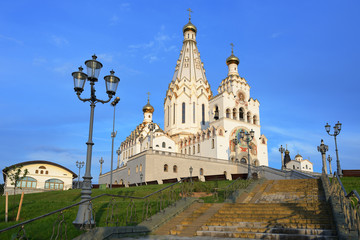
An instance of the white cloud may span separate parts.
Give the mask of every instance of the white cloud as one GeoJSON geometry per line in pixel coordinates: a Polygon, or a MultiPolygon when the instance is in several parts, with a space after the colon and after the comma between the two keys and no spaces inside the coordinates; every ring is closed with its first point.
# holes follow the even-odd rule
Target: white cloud
{"type": "Polygon", "coordinates": [[[20,45],[23,45],[23,42],[14,38],[2,35],[0,35],[0,39],[2,39],[8,41],[13,42],[20,45]]]}
{"type": "Polygon", "coordinates": [[[36,57],[38,58],[34,58],[33,61],[33,65],[39,66],[44,64],[48,62],[47,61],[45,58],[41,57],[36,57]]]}
{"type": "Polygon", "coordinates": [[[145,59],[149,60],[149,63],[151,63],[158,60],[159,58],[155,55],[150,54],[146,55],[142,58],[145,59]]]}
{"type": "Polygon", "coordinates": [[[100,60],[106,62],[112,62],[113,58],[113,56],[108,54],[104,54],[106,53],[102,54],[99,54],[97,55],[100,60]]]}
{"type": "Polygon", "coordinates": [[[53,44],[58,47],[62,47],[62,46],[70,44],[69,43],[69,42],[66,38],[59,36],[53,35],[52,34],[51,39],[52,44],[53,44]]]}

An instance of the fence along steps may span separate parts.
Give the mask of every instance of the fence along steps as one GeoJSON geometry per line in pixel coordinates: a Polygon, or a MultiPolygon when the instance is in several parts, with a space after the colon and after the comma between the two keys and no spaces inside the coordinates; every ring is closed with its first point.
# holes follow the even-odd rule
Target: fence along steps
{"type": "Polygon", "coordinates": [[[187,217],[178,222],[175,228],[170,229],[170,234],[180,236],[196,236],[226,238],[270,239],[337,239],[337,235],[333,221],[331,208],[325,200],[322,187],[320,181],[316,179],[301,179],[297,180],[273,180],[264,182],[261,186],[255,188],[242,202],[206,205],[206,204],[201,205],[191,213],[187,213],[187,217]],[[193,231],[196,226],[197,231],[193,231]]]}

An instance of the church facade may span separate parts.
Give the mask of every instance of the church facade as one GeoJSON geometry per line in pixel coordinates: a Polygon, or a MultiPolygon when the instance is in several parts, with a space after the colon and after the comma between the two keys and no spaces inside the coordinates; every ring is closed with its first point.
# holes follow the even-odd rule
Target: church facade
{"type": "MultiPolygon", "coordinates": [[[[204,66],[198,50],[196,37],[197,29],[191,22],[189,17],[189,21],[183,28],[184,41],[179,57],[176,63],[174,75],[169,84],[164,101],[164,129],[152,121],[154,110],[149,100],[143,108],[143,120],[119,146],[117,167],[113,172],[113,182],[120,184],[131,184],[139,181],[139,177],[132,181],[132,174],[143,174],[144,181],[162,181],[158,178],[181,178],[180,169],[185,169],[183,175],[188,176],[189,167],[199,166],[196,175],[200,178],[205,175],[205,167],[208,174],[229,174],[242,173],[247,171],[246,165],[249,160],[251,165],[259,166],[263,165],[268,166],[267,138],[261,132],[259,105],[259,101],[250,96],[250,87],[246,80],[240,76],[238,71],[239,59],[232,53],[226,60],[228,75],[221,81],[217,90],[218,94],[214,96],[207,79],[204,66]],[[155,161],[150,165],[143,161],[151,155],[155,160],[154,153],[164,156],[169,156],[164,161],[155,161]],[[248,158],[248,144],[240,137],[241,132],[248,133],[253,132],[253,138],[249,144],[250,149],[248,158]],[[154,177],[144,173],[150,168],[156,168],[154,177]],[[177,165],[166,164],[166,160],[171,158],[177,165]],[[129,166],[136,162],[133,172],[129,166]]],[[[109,173],[99,175],[99,183],[109,183],[109,173]]]]}

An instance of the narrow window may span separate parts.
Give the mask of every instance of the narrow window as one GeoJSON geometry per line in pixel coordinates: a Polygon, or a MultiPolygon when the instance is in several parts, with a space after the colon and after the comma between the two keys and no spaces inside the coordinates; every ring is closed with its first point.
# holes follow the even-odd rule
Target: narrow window
{"type": "Polygon", "coordinates": [[[168,117],[167,122],[167,126],[169,126],[170,120],[170,108],[168,105],[167,111],[167,115],[168,117]]]}
{"type": "Polygon", "coordinates": [[[164,172],[168,172],[168,165],[166,163],[164,166],[164,172]]]}
{"type": "Polygon", "coordinates": [[[202,104],[202,125],[205,125],[205,106],[206,105],[202,104]]]}
{"type": "Polygon", "coordinates": [[[177,173],[177,166],[175,164],[173,167],[173,172],[176,173],[177,173]]]}
{"type": "Polygon", "coordinates": [[[166,148],[166,143],[164,142],[162,142],[162,148],[166,148]]]}
{"type": "Polygon", "coordinates": [[[214,139],[212,139],[212,149],[214,149],[215,144],[214,143],[214,139]]]}
{"type": "Polygon", "coordinates": [[[200,144],[198,144],[198,153],[200,153],[200,144]]]}
{"type": "Polygon", "coordinates": [[[175,112],[176,114],[175,104],[173,104],[173,124],[175,124],[175,112]]]}
{"type": "Polygon", "coordinates": [[[193,102],[193,123],[195,123],[195,102],[193,102]]]}
{"type": "Polygon", "coordinates": [[[200,175],[204,175],[204,171],[203,168],[200,168],[200,175]]]}
{"type": "Polygon", "coordinates": [[[193,154],[195,154],[195,144],[193,147],[193,154]]]}
{"type": "Polygon", "coordinates": [[[182,106],[182,123],[185,123],[185,104],[183,101],[182,106]]]}
{"type": "Polygon", "coordinates": [[[240,108],[239,111],[239,116],[240,120],[244,120],[244,112],[243,108],[240,108]]]}
{"type": "Polygon", "coordinates": [[[189,147],[189,155],[191,155],[191,147],[189,147]]]}

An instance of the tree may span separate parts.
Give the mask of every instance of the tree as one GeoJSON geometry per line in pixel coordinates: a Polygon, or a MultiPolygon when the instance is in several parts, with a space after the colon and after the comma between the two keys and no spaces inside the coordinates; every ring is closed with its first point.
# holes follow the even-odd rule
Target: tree
{"type": "MultiPolygon", "coordinates": [[[[28,170],[26,169],[25,168],[23,172],[22,169],[23,165],[12,165],[14,166],[6,167],[5,168],[3,172],[6,174],[7,178],[11,185],[14,185],[13,204],[15,204],[15,197],[16,189],[18,182],[28,174],[28,170]]],[[[15,207],[13,207],[13,213],[14,215],[15,207]]],[[[21,185],[20,188],[21,190],[21,185]]]]}

